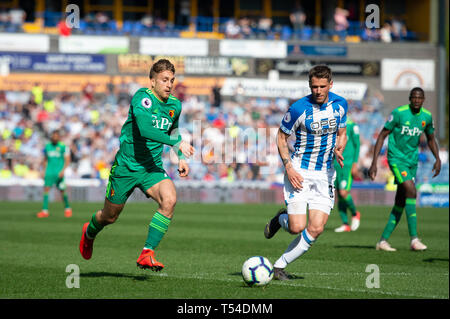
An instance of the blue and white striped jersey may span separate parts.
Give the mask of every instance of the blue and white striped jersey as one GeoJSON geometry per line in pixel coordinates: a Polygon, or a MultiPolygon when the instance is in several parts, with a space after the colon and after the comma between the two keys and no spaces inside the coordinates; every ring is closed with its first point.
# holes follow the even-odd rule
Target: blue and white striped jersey
{"type": "Polygon", "coordinates": [[[326,171],[333,168],[334,150],[336,141],[336,137],[338,128],[346,127],[347,113],[347,101],[342,97],[329,91],[328,102],[321,105],[316,104],[313,99],[312,95],[308,95],[292,104],[282,120],[280,129],[288,135],[295,133],[296,139],[294,146],[294,151],[291,156],[293,161],[298,161],[298,167],[309,170],[326,171]]]}

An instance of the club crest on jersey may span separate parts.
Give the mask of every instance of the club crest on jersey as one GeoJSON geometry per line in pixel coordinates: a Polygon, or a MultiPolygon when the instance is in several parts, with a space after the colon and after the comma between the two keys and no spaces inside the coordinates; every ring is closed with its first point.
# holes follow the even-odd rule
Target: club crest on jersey
{"type": "Polygon", "coordinates": [[[291,116],[290,112],[287,112],[285,115],[283,120],[286,122],[290,122],[291,120],[291,116]]]}
{"type": "Polygon", "coordinates": [[[422,127],[425,127],[426,123],[425,121],[422,121],[421,125],[422,123],[422,127]]]}
{"type": "Polygon", "coordinates": [[[175,110],[169,110],[169,115],[172,119],[175,113],[175,110]]]}
{"type": "Polygon", "coordinates": [[[152,104],[151,100],[148,98],[144,98],[143,100],[142,98],[141,105],[146,108],[150,108],[152,104]]]}

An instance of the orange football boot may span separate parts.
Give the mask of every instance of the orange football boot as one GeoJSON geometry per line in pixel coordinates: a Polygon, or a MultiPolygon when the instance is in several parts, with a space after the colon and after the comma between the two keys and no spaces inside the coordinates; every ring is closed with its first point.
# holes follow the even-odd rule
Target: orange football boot
{"type": "Polygon", "coordinates": [[[70,208],[66,208],[64,212],[65,217],[68,218],[72,217],[72,209],[70,208]]]}
{"type": "Polygon", "coordinates": [[[44,210],[40,211],[38,214],[37,212],[37,217],[40,218],[44,218],[49,217],[49,215],[48,211],[44,210]]]}
{"type": "Polygon", "coordinates": [[[153,271],[159,271],[163,269],[164,265],[156,260],[154,256],[154,251],[150,249],[144,249],[141,253],[141,254],[137,260],[137,266],[142,269],[149,269],[149,268],[153,271]]]}
{"type": "Polygon", "coordinates": [[[82,257],[87,260],[91,258],[93,249],[93,245],[94,239],[89,239],[86,235],[86,231],[88,227],[89,223],[90,222],[88,222],[83,225],[82,234],[79,247],[82,257]]]}

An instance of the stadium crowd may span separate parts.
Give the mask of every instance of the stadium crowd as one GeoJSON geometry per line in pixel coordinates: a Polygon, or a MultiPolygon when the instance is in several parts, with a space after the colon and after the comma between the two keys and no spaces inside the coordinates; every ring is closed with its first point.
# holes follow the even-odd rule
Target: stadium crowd
{"type": "MultiPolygon", "coordinates": [[[[77,28],[70,28],[66,25],[63,13],[59,12],[47,11],[43,13],[45,27],[57,27],[59,34],[65,36],[73,34],[95,35],[120,35],[180,37],[180,32],[185,31],[210,32],[218,32],[231,39],[276,39],[287,40],[298,39],[302,40],[347,41],[379,41],[387,43],[395,41],[416,41],[417,37],[415,33],[407,29],[405,22],[395,16],[390,17],[381,28],[368,28],[359,20],[354,11],[336,7],[334,15],[327,17],[323,28],[308,24],[307,15],[310,14],[300,7],[294,7],[287,22],[277,23],[271,18],[263,16],[244,16],[236,19],[232,17],[224,17],[217,19],[203,16],[191,17],[181,12],[177,15],[175,23],[171,23],[167,19],[154,15],[143,13],[139,19],[122,21],[121,25],[106,13],[101,11],[91,12],[85,15],[77,28]]],[[[25,11],[20,8],[8,9],[0,6],[0,32],[23,32],[26,15],[25,11]]]]}
{"type": "MultiPolygon", "coordinates": [[[[64,92],[56,95],[48,95],[37,82],[32,91],[0,91],[0,180],[15,177],[27,179],[39,179],[42,175],[43,148],[53,130],[58,129],[62,131],[63,141],[70,147],[71,165],[66,171],[66,178],[94,178],[106,181],[118,147],[121,127],[128,115],[129,101],[139,85],[124,82],[118,85],[109,84],[109,94],[95,95],[91,84],[87,83],[79,96],[64,92]]],[[[227,181],[258,180],[270,182],[282,182],[283,171],[274,139],[283,115],[292,101],[287,99],[247,98],[237,92],[232,99],[225,99],[218,94],[218,87],[213,89],[210,97],[189,95],[184,92],[181,81],[173,93],[183,101],[183,111],[180,120],[180,129],[184,138],[192,142],[197,149],[197,154],[190,162],[191,170],[190,179],[205,181],[227,181]]],[[[349,101],[350,118],[360,126],[361,145],[359,165],[359,176],[355,176],[356,181],[368,180],[368,172],[377,135],[385,120],[383,113],[384,102],[381,92],[375,92],[363,101],[349,101]]],[[[431,172],[433,157],[424,140],[421,146],[418,179],[424,181],[431,172]]],[[[171,177],[178,180],[176,155],[172,152],[163,152],[163,161],[166,169],[171,177]]],[[[384,150],[379,165],[378,182],[387,182],[391,176],[384,150]]],[[[442,147],[441,154],[443,170],[439,178],[448,183],[448,151],[442,147]]]]}

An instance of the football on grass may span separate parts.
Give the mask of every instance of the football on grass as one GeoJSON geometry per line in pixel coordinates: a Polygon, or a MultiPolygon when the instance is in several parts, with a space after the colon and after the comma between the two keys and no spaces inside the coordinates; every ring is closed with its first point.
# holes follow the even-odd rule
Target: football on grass
{"type": "Polygon", "coordinates": [[[273,267],[269,260],[262,256],[253,256],[245,261],[242,267],[242,273],[243,279],[246,284],[250,286],[265,286],[270,282],[273,277],[273,267]]]}

